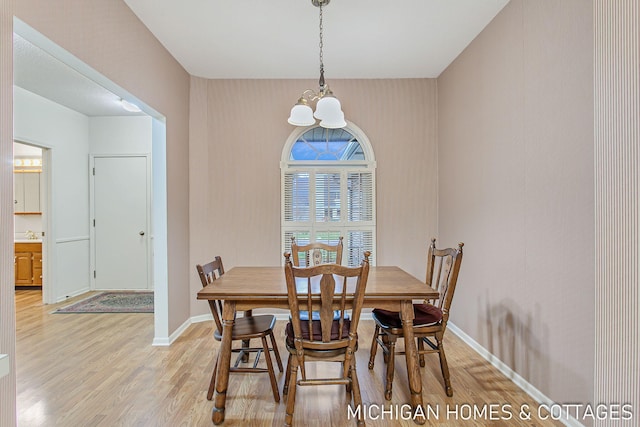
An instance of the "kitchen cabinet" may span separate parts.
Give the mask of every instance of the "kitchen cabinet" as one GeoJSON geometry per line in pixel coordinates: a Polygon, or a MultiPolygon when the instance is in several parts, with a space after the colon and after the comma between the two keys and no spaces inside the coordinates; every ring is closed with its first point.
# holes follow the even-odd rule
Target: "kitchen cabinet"
{"type": "Polygon", "coordinates": [[[42,286],[42,246],[41,242],[16,242],[14,245],[14,254],[15,286],[42,286]]]}
{"type": "Polygon", "coordinates": [[[30,213],[40,213],[40,172],[24,171],[19,172],[14,172],[14,212],[19,214],[30,213]]]}

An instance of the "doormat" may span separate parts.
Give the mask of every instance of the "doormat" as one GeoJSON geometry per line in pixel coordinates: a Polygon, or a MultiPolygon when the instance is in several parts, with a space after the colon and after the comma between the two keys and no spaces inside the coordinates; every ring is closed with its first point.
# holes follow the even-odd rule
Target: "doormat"
{"type": "Polygon", "coordinates": [[[154,296],[153,292],[136,291],[119,291],[117,292],[102,292],[80,301],[58,309],[52,313],[154,313],[154,296]]]}

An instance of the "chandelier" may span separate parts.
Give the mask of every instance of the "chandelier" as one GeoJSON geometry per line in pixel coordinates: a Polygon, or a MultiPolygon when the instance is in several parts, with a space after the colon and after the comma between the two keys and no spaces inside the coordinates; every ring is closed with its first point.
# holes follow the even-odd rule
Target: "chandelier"
{"type": "Polygon", "coordinates": [[[319,90],[316,92],[310,89],[305,90],[291,110],[290,116],[287,123],[297,126],[310,126],[316,124],[316,119],[320,120],[319,125],[325,128],[343,128],[346,124],[339,100],[335,97],[324,79],[323,48],[323,6],[329,4],[330,0],[311,0],[312,4],[319,8],[319,41],[320,52],[319,56],[320,64],[319,90]],[[316,108],[314,113],[311,106],[315,102],[316,108]]]}

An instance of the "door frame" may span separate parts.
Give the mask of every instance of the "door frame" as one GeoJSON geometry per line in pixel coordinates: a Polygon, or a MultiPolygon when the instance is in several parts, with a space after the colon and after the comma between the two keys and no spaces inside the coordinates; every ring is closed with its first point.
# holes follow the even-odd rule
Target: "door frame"
{"type": "Polygon", "coordinates": [[[42,252],[42,302],[45,304],[51,304],[57,302],[54,297],[55,293],[53,290],[56,286],[55,277],[53,270],[55,263],[55,238],[53,231],[52,186],[53,147],[46,143],[15,135],[13,141],[24,145],[28,145],[40,148],[42,151],[42,159],[40,195],[40,206],[42,226],[42,244],[41,248],[42,252]]]}
{"type": "Polygon", "coordinates": [[[95,227],[94,223],[95,217],[95,179],[94,170],[96,158],[118,158],[141,157],[145,158],[146,168],[146,232],[147,236],[146,253],[146,258],[147,282],[145,288],[147,290],[153,290],[153,275],[152,252],[153,240],[151,235],[152,225],[152,170],[151,153],[128,153],[124,154],[89,154],[89,174],[90,180],[89,184],[90,224],[89,236],[90,240],[89,244],[90,248],[90,290],[96,290],[96,279],[95,275],[96,263],[96,248],[95,227]]]}

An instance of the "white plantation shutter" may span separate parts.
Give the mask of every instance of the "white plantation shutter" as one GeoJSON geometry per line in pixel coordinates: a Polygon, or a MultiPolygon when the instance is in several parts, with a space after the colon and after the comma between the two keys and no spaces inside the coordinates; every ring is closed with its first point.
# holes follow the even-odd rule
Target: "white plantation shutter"
{"type": "Polygon", "coordinates": [[[346,261],[349,266],[356,266],[360,264],[364,257],[364,251],[371,251],[373,260],[374,252],[374,236],[372,230],[348,230],[346,238],[346,261]]]}
{"type": "Polygon", "coordinates": [[[347,175],[347,208],[348,212],[347,217],[349,222],[373,221],[374,212],[373,199],[373,172],[349,172],[347,175]]]}
{"type": "Polygon", "coordinates": [[[333,222],[340,221],[341,212],[340,211],[341,199],[340,173],[315,173],[315,222],[333,222]]]}
{"type": "Polygon", "coordinates": [[[364,251],[371,251],[370,262],[375,265],[376,246],[375,189],[375,162],[372,149],[365,135],[348,129],[325,129],[316,128],[297,130],[293,132],[284,148],[281,162],[282,178],[282,250],[290,253],[292,235],[300,245],[315,241],[335,245],[342,236],[344,241],[343,265],[356,266],[362,261],[364,251]]]}
{"type": "Polygon", "coordinates": [[[284,173],[284,222],[307,222],[310,220],[309,211],[310,204],[309,203],[309,173],[296,172],[290,173],[284,173]]]}

